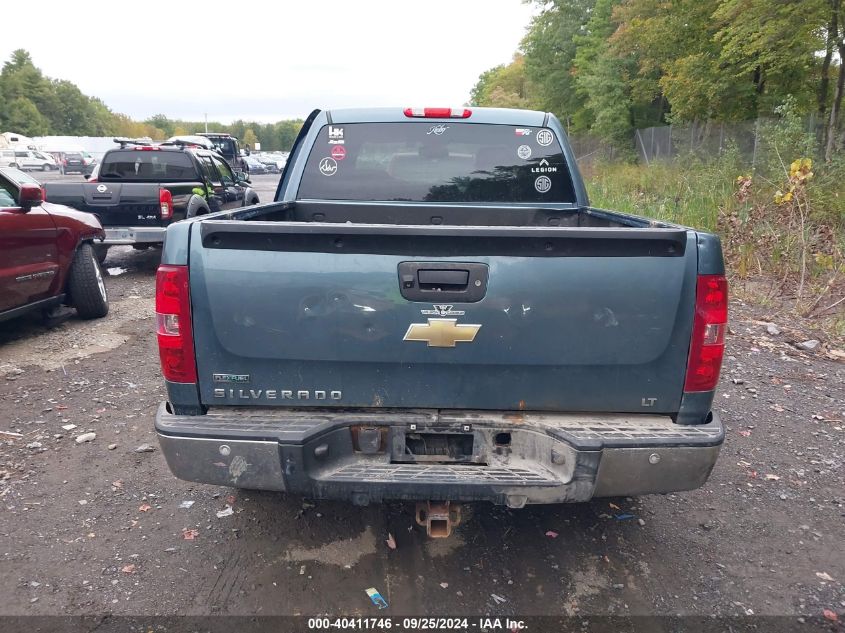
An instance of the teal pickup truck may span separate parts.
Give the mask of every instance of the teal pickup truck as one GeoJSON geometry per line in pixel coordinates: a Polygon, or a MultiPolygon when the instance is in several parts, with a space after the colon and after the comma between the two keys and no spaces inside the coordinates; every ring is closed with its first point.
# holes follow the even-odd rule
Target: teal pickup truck
{"type": "Polygon", "coordinates": [[[694,489],[707,481],[725,435],[712,404],[723,355],[727,316],[727,290],[719,238],[693,229],[591,207],[561,124],[549,113],[500,109],[397,108],[315,111],[305,122],[280,181],[275,202],[186,220],[168,227],[157,284],[158,341],[168,396],[156,415],[156,430],[172,473],[187,480],[369,503],[392,499],[419,501],[418,518],[435,535],[447,534],[459,517],[455,503],[483,500],[512,507],[694,489]]]}

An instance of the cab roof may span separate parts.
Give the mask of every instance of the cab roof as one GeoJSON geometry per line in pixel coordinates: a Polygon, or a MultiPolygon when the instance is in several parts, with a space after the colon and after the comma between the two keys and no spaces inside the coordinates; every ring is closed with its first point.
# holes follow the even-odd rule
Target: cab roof
{"type": "Polygon", "coordinates": [[[455,123],[478,123],[531,126],[533,127],[544,126],[547,122],[549,115],[542,111],[467,106],[465,109],[472,111],[469,117],[463,118],[431,117],[419,118],[406,116],[404,107],[330,109],[326,111],[327,118],[333,123],[341,124],[373,122],[408,122],[428,120],[443,121],[451,121],[455,123]]]}

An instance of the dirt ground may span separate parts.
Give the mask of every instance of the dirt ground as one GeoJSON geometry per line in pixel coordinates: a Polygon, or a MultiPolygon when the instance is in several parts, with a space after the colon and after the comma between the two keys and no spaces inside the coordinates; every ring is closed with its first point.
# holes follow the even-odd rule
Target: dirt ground
{"type": "Polygon", "coordinates": [[[154,274],[159,253],[120,247],[109,256],[111,311],[106,319],[84,323],[72,315],[48,328],[34,316],[0,324],[0,615],[338,614],[703,615],[778,615],[793,622],[845,613],[845,364],[836,358],[836,348],[801,323],[775,321],[779,333],[766,331],[770,315],[763,309],[733,301],[728,353],[716,405],[727,427],[727,440],[712,476],[704,488],[688,493],[515,510],[479,504],[465,508],[465,519],[451,539],[429,540],[413,522],[413,508],[400,503],[363,508],[267,493],[237,493],[229,489],[178,481],[169,473],[152,429],[155,408],[164,397],[153,331],[154,274]],[[364,592],[376,587],[391,606],[378,613],[364,592]],[[823,342],[813,351],[799,350],[794,343],[820,337],[823,342]],[[77,436],[96,432],[94,440],[77,444],[77,436]],[[385,545],[390,533],[397,549],[385,545]],[[234,514],[217,518],[229,506],[234,514]],[[145,443],[155,450],[136,452],[145,443]]]}

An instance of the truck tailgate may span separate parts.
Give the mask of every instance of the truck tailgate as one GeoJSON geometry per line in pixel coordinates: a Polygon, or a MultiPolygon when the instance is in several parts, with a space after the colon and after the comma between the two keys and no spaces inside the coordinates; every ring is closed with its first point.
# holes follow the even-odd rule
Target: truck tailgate
{"type": "Polygon", "coordinates": [[[209,405],[391,407],[677,413],[682,394],[693,316],[697,260],[694,232],[670,228],[619,228],[412,226],[209,220],[192,224],[189,256],[193,330],[202,403],[209,405]],[[456,268],[484,278],[476,288],[477,301],[440,300],[458,281],[439,274],[456,268]],[[399,272],[435,271],[423,297],[405,298],[402,283],[423,283],[422,275],[411,282],[399,272]]]}
{"type": "Polygon", "coordinates": [[[137,226],[156,225],[160,223],[159,193],[160,185],[149,183],[59,183],[48,182],[45,186],[46,197],[50,202],[67,205],[97,215],[103,226],[137,226]]]}

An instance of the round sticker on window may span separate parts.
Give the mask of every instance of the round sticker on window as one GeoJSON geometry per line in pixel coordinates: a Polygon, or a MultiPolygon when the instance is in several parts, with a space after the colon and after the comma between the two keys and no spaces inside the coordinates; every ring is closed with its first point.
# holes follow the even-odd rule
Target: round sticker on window
{"type": "Polygon", "coordinates": [[[546,176],[539,176],[535,181],[535,189],[540,193],[544,193],[548,192],[551,188],[552,183],[550,179],[546,176]]]}
{"type": "Polygon", "coordinates": [[[330,176],[335,174],[337,170],[337,164],[336,160],[330,157],[325,157],[320,161],[319,165],[319,169],[320,173],[326,176],[330,176]]]}
{"type": "Polygon", "coordinates": [[[344,159],[346,155],[346,151],[343,145],[334,145],[331,150],[331,157],[336,160],[339,161],[344,159]]]}
{"type": "Polygon", "coordinates": [[[526,160],[530,158],[532,153],[530,146],[523,144],[518,147],[517,152],[519,158],[526,160]]]}
{"type": "Polygon", "coordinates": [[[549,145],[554,141],[554,137],[551,131],[547,129],[543,129],[538,131],[536,137],[538,144],[545,147],[549,145]]]}

